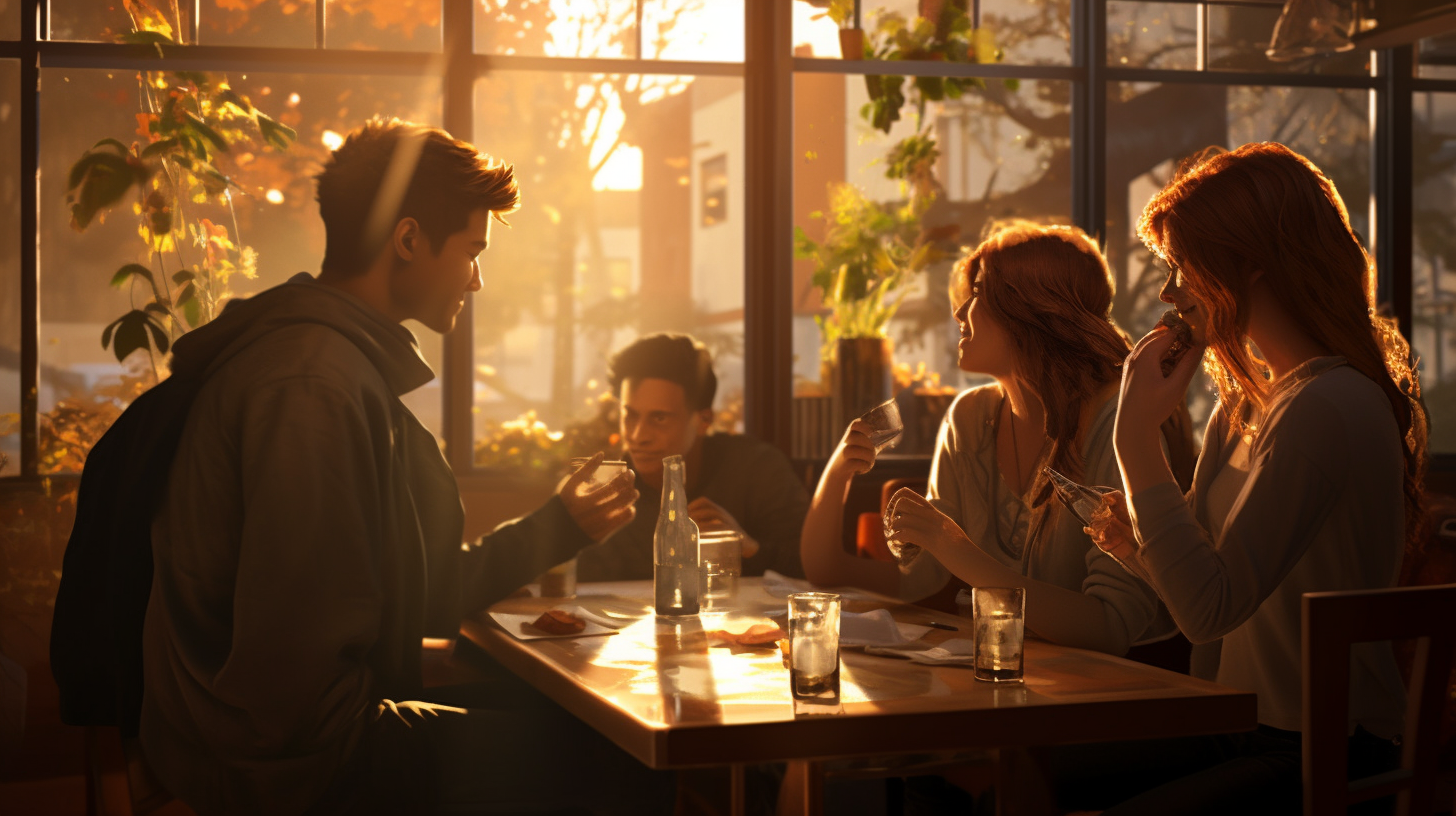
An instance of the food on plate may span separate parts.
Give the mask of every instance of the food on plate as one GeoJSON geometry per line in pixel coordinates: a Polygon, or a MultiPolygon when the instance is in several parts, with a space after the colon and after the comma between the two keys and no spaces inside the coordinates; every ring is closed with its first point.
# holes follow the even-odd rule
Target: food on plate
{"type": "Polygon", "coordinates": [[[545,612],[534,621],[530,625],[542,631],[556,635],[567,635],[580,633],[584,630],[586,623],[583,619],[579,618],[563,610],[553,609],[545,612]]]}

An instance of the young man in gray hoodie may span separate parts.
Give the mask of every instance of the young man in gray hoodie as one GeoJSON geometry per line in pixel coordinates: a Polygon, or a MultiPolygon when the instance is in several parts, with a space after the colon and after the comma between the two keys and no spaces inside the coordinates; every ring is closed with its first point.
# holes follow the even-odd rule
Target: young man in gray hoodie
{"type": "Polygon", "coordinates": [[[144,694],[139,738],[146,758],[166,788],[201,814],[422,813],[458,806],[491,813],[526,811],[544,802],[605,812],[608,800],[626,812],[650,812],[671,798],[671,785],[544,698],[524,701],[518,688],[510,689],[511,710],[421,704],[421,637],[454,633],[464,614],[487,606],[631,520],[637,495],[627,474],[589,496],[577,496],[578,473],[542,509],[475,545],[462,547],[463,513],[456,484],[434,438],[399,400],[434,377],[402,321],[412,318],[440,333],[450,331],[467,295],[482,288],[478,257],[489,244],[491,223],[519,207],[513,170],[442,131],[408,123],[376,120],[349,135],[318,177],[318,200],[328,242],[320,275],[299,274],[283,285],[230,305],[218,319],[177,341],[172,376],[204,380],[188,415],[161,509],[153,522],[154,577],[144,633],[144,694]],[[562,745],[569,746],[576,786],[558,784],[562,745]]]}

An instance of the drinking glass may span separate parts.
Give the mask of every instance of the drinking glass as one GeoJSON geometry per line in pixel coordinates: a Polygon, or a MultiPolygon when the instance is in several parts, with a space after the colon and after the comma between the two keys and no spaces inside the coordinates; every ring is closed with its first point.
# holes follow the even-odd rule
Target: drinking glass
{"type": "MultiPolygon", "coordinates": [[[[591,476],[582,485],[582,492],[587,493],[598,489],[628,469],[627,462],[620,460],[603,460],[591,476]]],[[[569,461],[569,470],[573,473],[590,461],[591,457],[575,457],[569,461]]]]}
{"type": "Polygon", "coordinates": [[[883,530],[887,547],[900,565],[907,566],[921,553],[921,546],[899,540],[893,529],[893,522],[900,495],[896,493],[889,501],[882,515],[883,530]]]}
{"type": "Polygon", "coordinates": [[[839,637],[840,633],[841,597],[835,593],[803,592],[788,595],[789,653],[791,692],[797,712],[803,706],[838,706],[840,693],[839,637]]]}
{"type": "Polygon", "coordinates": [[[563,563],[555,566],[545,572],[538,578],[540,597],[547,598],[575,598],[577,589],[577,560],[573,558],[563,563]]]}
{"type": "Polygon", "coordinates": [[[736,597],[739,579],[742,569],[742,537],[740,533],[730,530],[702,531],[699,536],[700,568],[702,578],[701,599],[705,607],[721,606],[736,597]]]}
{"type": "Polygon", "coordinates": [[[903,433],[904,426],[896,400],[891,399],[872,408],[858,418],[871,425],[870,441],[877,456],[885,449],[894,445],[903,433]]]}
{"type": "Polygon", "coordinates": [[[973,587],[972,592],[975,651],[975,679],[992,682],[1020,682],[1023,678],[1024,621],[1025,603],[1024,589],[1019,587],[973,587]]]}

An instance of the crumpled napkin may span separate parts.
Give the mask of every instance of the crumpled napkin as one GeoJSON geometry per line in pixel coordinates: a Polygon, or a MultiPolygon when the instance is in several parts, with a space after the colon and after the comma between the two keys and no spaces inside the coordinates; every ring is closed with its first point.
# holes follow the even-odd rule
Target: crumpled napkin
{"type": "Polygon", "coordinates": [[[565,611],[582,620],[599,625],[606,628],[615,630],[621,629],[633,621],[612,618],[589,611],[580,606],[564,606],[552,607],[565,611]]]}
{"type": "Polygon", "coordinates": [[[879,609],[864,613],[842,613],[840,624],[840,646],[847,647],[896,646],[916,641],[929,631],[931,627],[920,625],[896,622],[887,609],[879,609]]]}
{"type": "Polygon", "coordinates": [[[865,648],[866,653],[872,654],[907,658],[913,662],[931,665],[948,665],[974,667],[975,657],[975,647],[974,640],[967,638],[955,638],[946,640],[936,647],[924,650],[909,650],[901,648],[890,648],[873,646],[865,648]]]}

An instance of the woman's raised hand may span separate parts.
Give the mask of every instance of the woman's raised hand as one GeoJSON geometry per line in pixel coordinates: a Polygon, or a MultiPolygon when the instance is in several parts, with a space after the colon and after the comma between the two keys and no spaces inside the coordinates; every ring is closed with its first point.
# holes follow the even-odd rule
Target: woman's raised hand
{"type": "Polygon", "coordinates": [[[1185,398],[1188,387],[1202,360],[1205,346],[1195,345],[1185,353],[1166,378],[1162,372],[1162,360],[1175,341],[1175,333],[1160,325],[1138,342],[1124,363],[1117,413],[1118,433],[1155,436],[1161,423],[1167,419],[1185,398]]]}
{"type": "Polygon", "coordinates": [[[826,467],[826,476],[839,480],[846,481],[856,475],[862,474],[872,469],[876,456],[874,447],[870,440],[871,425],[861,419],[854,419],[847,428],[841,441],[833,453],[826,467]]]}

